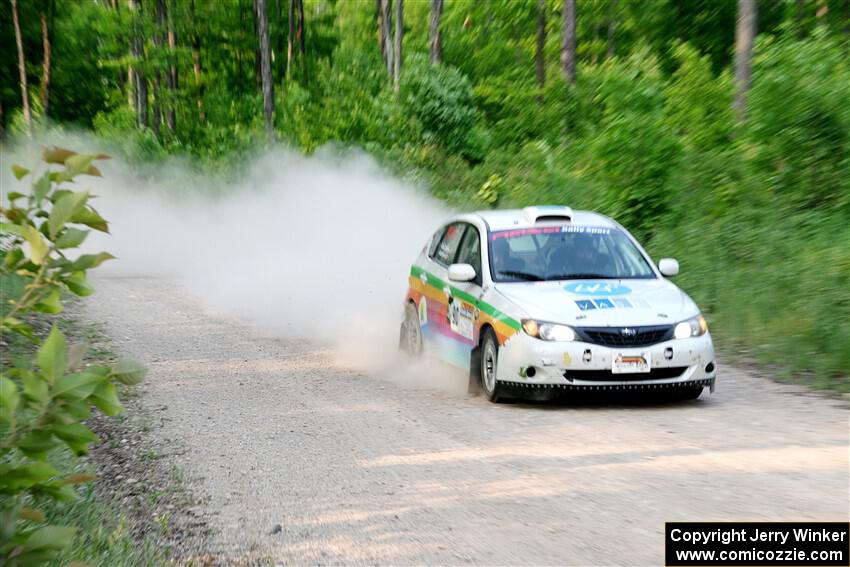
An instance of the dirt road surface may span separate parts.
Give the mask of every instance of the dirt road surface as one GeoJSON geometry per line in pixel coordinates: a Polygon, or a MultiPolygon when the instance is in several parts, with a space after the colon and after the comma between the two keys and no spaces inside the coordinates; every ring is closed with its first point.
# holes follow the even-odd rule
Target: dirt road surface
{"type": "Polygon", "coordinates": [[[848,410],[846,401],[814,395],[799,387],[780,384],[721,365],[717,392],[694,402],[632,405],[499,405],[441,388],[407,385],[336,365],[329,351],[305,342],[267,339],[235,321],[211,317],[174,284],[158,278],[100,278],[96,301],[85,302],[85,317],[102,322],[120,354],[144,360],[151,368],[143,390],[144,405],[157,410],[158,422],[153,434],[176,449],[170,459],[200,479],[196,488],[206,499],[215,532],[207,551],[235,564],[247,558],[273,564],[661,564],[664,521],[709,520],[848,520],[848,410]]]}

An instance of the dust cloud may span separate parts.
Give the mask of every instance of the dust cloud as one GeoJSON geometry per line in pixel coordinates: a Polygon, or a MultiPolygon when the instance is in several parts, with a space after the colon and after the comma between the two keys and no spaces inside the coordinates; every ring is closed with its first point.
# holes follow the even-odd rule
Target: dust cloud
{"type": "MultiPolygon", "coordinates": [[[[235,182],[202,173],[177,160],[171,160],[151,171],[114,159],[99,163],[104,178],[81,178],[80,187],[89,187],[98,198],[92,203],[110,223],[111,235],[92,234],[84,245],[88,251],[107,250],[119,258],[97,269],[97,275],[170,277],[179,280],[210,314],[239,320],[266,336],[303,339],[330,348],[347,365],[383,373],[397,358],[398,331],[410,265],[438,224],[450,214],[426,192],[383,171],[370,156],[362,152],[325,148],[308,157],[280,147],[258,155],[235,182]]],[[[104,149],[86,139],[61,143],[79,150],[104,149]]],[[[4,171],[2,179],[5,187],[10,178],[4,171]]],[[[8,169],[11,161],[4,159],[4,169],[8,169]]]]}

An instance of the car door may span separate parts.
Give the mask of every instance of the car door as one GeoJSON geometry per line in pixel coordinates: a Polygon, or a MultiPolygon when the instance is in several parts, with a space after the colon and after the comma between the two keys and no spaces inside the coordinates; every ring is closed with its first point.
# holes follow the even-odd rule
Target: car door
{"type": "Polygon", "coordinates": [[[466,282],[450,282],[449,313],[450,330],[457,336],[456,341],[461,345],[460,349],[464,365],[468,367],[470,352],[478,342],[479,322],[479,303],[482,293],[481,237],[478,228],[467,223],[463,238],[458,248],[454,263],[462,263],[471,265],[475,269],[476,276],[473,280],[466,282]]]}
{"type": "Polygon", "coordinates": [[[434,239],[418,274],[423,292],[418,303],[419,318],[426,350],[438,357],[453,363],[458,362],[458,335],[453,332],[449,319],[449,300],[451,296],[451,286],[448,280],[448,267],[453,262],[467,225],[461,222],[454,222],[441,229],[442,233],[434,239]]]}

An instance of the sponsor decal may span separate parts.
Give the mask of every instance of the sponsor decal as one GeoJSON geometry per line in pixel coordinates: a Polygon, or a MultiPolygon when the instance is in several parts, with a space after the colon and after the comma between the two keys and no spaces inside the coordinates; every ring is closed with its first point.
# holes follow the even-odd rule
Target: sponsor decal
{"type": "Polygon", "coordinates": [[[426,299],[423,294],[420,300],[419,305],[419,311],[418,311],[420,323],[423,326],[427,325],[428,321],[427,314],[427,303],[426,299]]]}
{"type": "Polygon", "coordinates": [[[515,229],[491,232],[491,242],[501,238],[511,238],[528,235],[562,233],[575,233],[609,235],[612,229],[604,227],[580,226],[550,226],[546,227],[539,227],[515,229]]]}
{"type": "Polygon", "coordinates": [[[460,300],[450,297],[449,300],[448,314],[451,330],[465,338],[472,339],[474,334],[474,310],[473,306],[460,300]]]}
{"type": "Polygon", "coordinates": [[[615,307],[620,308],[632,308],[632,305],[628,299],[622,298],[611,298],[611,300],[615,306],[615,307]]]}
{"type": "Polygon", "coordinates": [[[588,299],[584,299],[582,300],[576,300],[575,302],[578,307],[583,311],[597,309],[592,300],[588,299]]]}
{"type": "Polygon", "coordinates": [[[629,294],[632,290],[628,287],[611,281],[582,281],[568,284],[563,288],[569,293],[594,296],[605,296],[629,294]]]}
{"type": "Polygon", "coordinates": [[[598,299],[592,300],[598,309],[610,309],[614,308],[614,304],[611,299],[605,298],[601,298],[603,299],[598,299]]]}

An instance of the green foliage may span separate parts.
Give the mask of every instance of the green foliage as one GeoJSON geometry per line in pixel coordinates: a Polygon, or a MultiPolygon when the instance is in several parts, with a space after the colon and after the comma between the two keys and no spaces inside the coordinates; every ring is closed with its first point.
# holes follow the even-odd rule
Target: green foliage
{"type": "Polygon", "coordinates": [[[746,150],[768,186],[770,197],[789,198],[801,206],[834,206],[845,207],[850,204],[850,90],[850,73],[846,48],[820,31],[805,41],[786,38],[761,43],[754,70],[754,85],[751,93],[746,140],[752,145],[746,150]]]}
{"type": "Polygon", "coordinates": [[[441,144],[449,151],[465,153],[471,149],[470,140],[470,132],[476,122],[476,112],[471,85],[467,77],[456,69],[445,65],[431,66],[423,55],[413,54],[405,63],[407,68],[401,83],[401,104],[405,112],[417,118],[422,125],[427,140],[432,140],[441,144]]]}
{"type": "MultiPolygon", "coordinates": [[[[112,367],[84,364],[85,345],[67,345],[63,333],[54,325],[46,339],[39,344],[34,361],[18,360],[0,373],[0,526],[0,557],[5,565],[39,565],[72,544],[75,528],[50,524],[41,507],[47,501],[69,501],[77,498],[73,486],[93,479],[90,475],[65,474],[48,461],[49,454],[62,448],[81,456],[97,438],[83,421],[90,416],[92,405],[109,416],[122,411],[114,383],[134,384],[142,379],[145,369],[137,363],[125,361],[112,367]]],[[[101,175],[93,162],[107,156],[79,154],[59,148],[49,148],[43,152],[44,167],[36,171],[13,165],[13,172],[18,181],[29,175],[34,180],[28,193],[8,192],[8,204],[0,209],[5,250],[0,278],[18,288],[2,298],[6,303],[0,323],[0,333],[18,335],[38,344],[39,340],[29,322],[31,313],[57,314],[63,310],[62,292],[85,296],[94,292],[86,277],[87,271],[114,257],[107,253],[83,254],[73,258],[67,255],[82,243],[91,230],[109,232],[107,223],[90,204],[88,191],[72,191],[61,186],[81,175],[101,175]]]]}
{"type": "MultiPolygon", "coordinates": [[[[437,66],[427,63],[429,2],[406,2],[401,91],[395,94],[379,49],[374,3],[305,0],[305,53],[287,57],[288,11],[269,11],[275,87],[275,129],[279,141],[310,154],[325,143],[362,146],[395,173],[430,187],[434,195],[459,208],[504,207],[558,202],[608,213],[640,236],[658,255],[679,255],[683,268],[681,282],[707,312],[719,343],[732,344],[798,372],[815,372],[819,385],[848,387],[848,234],[850,199],[850,79],[846,12],[830,4],[825,14],[818,0],[760,3],[752,85],[744,121],[738,122],[731,109],[736,0],[654,1],[651,11],[642,0],[581,0],[577,20],[578,82],[567,85],[560,66],[562,0],[545,0],[544,85],[538,84],[535,62],[540,4],[535,0],[446,2],[441,24],[443,59],[437,66]],[[752,293],[749,281],[775,283],[769,292],[752,293]],[[838,312],[835,332],[824,330],[824,320],[838,312]]],[[[163,31],[152,10],[113,10],[108,2],[57,2],[51,115],[62,122],[90,125],[132,162],[156,161],[172,155],[191,158],[202,170],[233,172],[266,145],[256,62],[258,48],[250,0],[166,2],[178,43],[173,49],[153,39],[163,31]],[[131,64],[149,79],[148,105],[172,105],[178,118],[175,130],[138,127],[126,74],[131,64]],[[155,89],[153,78],[173,63],[179,74],[178,89],[155,89]],[[143,55],[130,56],[132,30],[140,30],[143,55]]],[[[9,130],[21,130],[13,41],[0,45],[0,100],[9,130]]],[[[39,85],[41,43],[38,4],[19,2],[30,85],[39,85]]],[[[0,30],[12,38],[8,3],[0,3],[0,30]]],[[[54,243],[60,252],[84,236],[68,230],[54,243]]],[[[22,229],[37,257],[44,253],[35,230],[22,229]]],[[[87,284],[73,275],[64,284],[85,294],[87,284]]],[[[47,312],[58,308],[54,296],[45,296],[38,308],[47,312]]]]}

